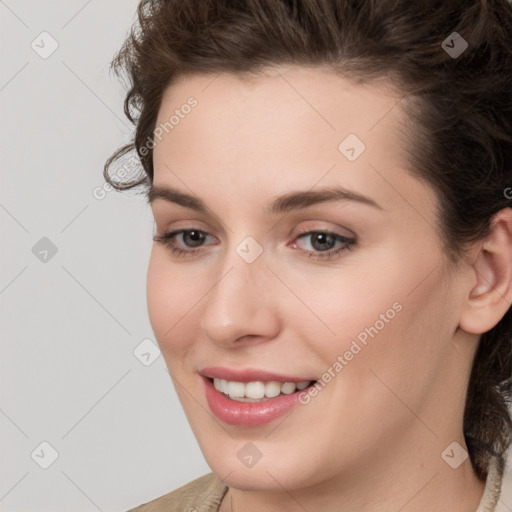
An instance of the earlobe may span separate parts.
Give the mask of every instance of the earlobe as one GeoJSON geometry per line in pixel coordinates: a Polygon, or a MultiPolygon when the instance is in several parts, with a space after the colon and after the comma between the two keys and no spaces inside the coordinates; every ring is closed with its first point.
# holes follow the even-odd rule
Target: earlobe
{"type": "Polygon", "coordinates": [[[480,242],[478,252],[472,266],[473,279],[466,303],[460,319],[459,325],[462,330],[474,334],[481,334],[490,330],[500,321],[512,304],[512,208],[505,208],[496,214],[493,220],[489,234],[480,242]]]}

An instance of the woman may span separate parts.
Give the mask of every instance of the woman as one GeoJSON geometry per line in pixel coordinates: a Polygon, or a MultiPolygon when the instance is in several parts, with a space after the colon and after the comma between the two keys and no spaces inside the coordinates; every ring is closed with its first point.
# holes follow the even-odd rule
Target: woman
{"type": "Polygon", "coordinates": [[[155,238],[148,271],[147,291],[149,318],[185,413],[212,473],[133,510],[142,512],[171,510],[248,511],[493,511],[498,503],[512,429],[509,407],[512,382],[512,8],[506,0],[419,1],[281,0],[141,1],[135,26],[113,63],[117,72],[126,71],[132,84],[125,101],[125,113],[136,125],[135,140],[108,159],[104,177],[119,190],[143,185],[155,220],[155,238]],[[142,165],[143,175],[127,183],[112,178],[108,169],[134,147],[142,165]]]}

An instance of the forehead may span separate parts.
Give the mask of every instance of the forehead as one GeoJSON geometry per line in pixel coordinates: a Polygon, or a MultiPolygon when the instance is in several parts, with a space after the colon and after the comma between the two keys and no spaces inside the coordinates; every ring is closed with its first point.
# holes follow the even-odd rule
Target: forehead
{"type": "Polygon", "coordinates": [[[194,118],[200,118],[201,123],[207,120],[214,121],[216,130],[235,124],[240,135],[265,126],[267,133],[274,134],[281,126],[310,128],[310,132],[330,133],[340,136],[345,132],[357,132],[363,137],[368,137],[373,130],[384,130],[388,132],[391,124],[404,116],[398,104],[404,95],[384,79],[367,84],[356,83],[324,67],[274,66],[260,71],[256,74],[243,74],[223,73],[200,75],[186,75],[179,78],[165,90],[158,115],[157,126],[166,122],[193,97],[198,101],[192,112],[194,116],[182,126],[194,124],[194,118]]]}
{"type": "MultiPolygon", "coordinates": [[[[164,127],[154,149],[154,183],[160,185],[193,185],[219,197],[275,195],[291,190],[312,188],[317,183],[328,186],[340,185],[370,195],[374,193],[385,202],[397,199],[408,166],[400,147],[406,132],[406,116],[402,108],[403,95],[385,81],[368,84],[358,84],[323,68],[288,67],[283,66],[269,69],[257,76],[244,76],[228,73],[184,76],[165,90],[156,125],[164,127]]],[[[411,190],[403,190],[401,194],[410,194],[411,190]]],[[[425,208],[431,203],[427,197],[425,208]]]]}
{"type": "Polygon", "coordinates": [[[226,73],[183,76],[165,90],[157,118],[156,129],[160,128],[160,135],[155,141],[154,155],[157,168],[160,159],[173,153],[175,158],[209,159],[224,165],[231,161],[245,159],[247,164],[263,155],[278,164],[281,154],[288,162],[302,159],[305,153],[313,153],[319,157],[324,153],[329,161],[340,154],[340,144],[347,139],[358,144],[356,151],[379,149],[401,137],[401,122],[405,117],[399,104],[401,97],[384,81],[370,85],[356,84],[323,68],[287,67],[282,66],[268,69],[256,76],[226,73]],[[196,106],[190,108],[191,97],[196,106]]]}

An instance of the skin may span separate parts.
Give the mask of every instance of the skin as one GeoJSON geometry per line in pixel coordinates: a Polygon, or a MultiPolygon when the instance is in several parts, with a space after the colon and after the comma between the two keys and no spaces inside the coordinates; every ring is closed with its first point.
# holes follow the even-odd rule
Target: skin
{"type": "MultiPolygon", "coordinates": [[[[193,95],[199,104],[156,144],[154,151],[154,186],[169,186],[202,199],[209,209],[207,214],[157,198],[151,204],[157,236],[178,229],[202,230],[208,234],[196,255],[175,256],[165,244],[155,240],[148,269],[147,290],[149,318],[180,400],[207,463],[230,488],[220,511],[305,511],[418,512],[428,510],[475,511],[482,497],[485,482],[478,480],[468,458],[455,470],[442,459],[442,452],[455,441],[465,450],[462,417],[469,375],[480,335],[498,322],[510,303],[512,215],[503,211],[490,238],[475,245],[466,259],[454,264],[446,256],[435,216],[436,196],[431,188],[411,175],[399,143],[406,118],[398,101],[400,95],[382,83],[358,86],[327,70],[281,65],[249,81],[231,73],[182,77],[166,89],[156,124],[163,123],[193,95]],[[307,405],[296,406],[288,416],[261,427],[231,427],[211,415],[198,371],[205,366],[265,369],[279,373],[320,378],[365,328],[372,326],[397,302],[403,307],[307,405]],[[263,210],[277,196],[300,190],[315,190],[331,186],[340,186],[373,199],[381,208],[349,200],[321,203],[279,215],[270,215],[263,210]],[[309,253],[322,253],[312,236],[298,236],[308,231],[327,231],[357,239],[353,247],[329,259],[309,259],[309,253]],[[341,141],[354,132],[367,148],[353,163],[337,149],[341,141]],[[243,260],[235,249],[248,235],[254,238],[264,251],[252,264],[243,260]],[[263,457],[249,469],[236,456],[247,442],[254,443],[263,457]]],[[[174,243],[183,250],[195,250],[189,237],[175,236],[174,243]]],[[[326,248],[332,251],[344,246],[336,241],[326,248]]]]}

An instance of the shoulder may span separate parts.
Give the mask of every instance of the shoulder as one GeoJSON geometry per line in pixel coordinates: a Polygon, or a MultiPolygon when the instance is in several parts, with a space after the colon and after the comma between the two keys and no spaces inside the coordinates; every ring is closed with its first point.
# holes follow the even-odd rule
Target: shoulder
{"type": "Polygon", "coordinates": [[[128,512],[171,512],[175,511],[184,512],[217,512],[220,504],[228,488],[213,473],[209,473],[192,481],[177,489],[167,494],[129,510],[128,512]]]}

